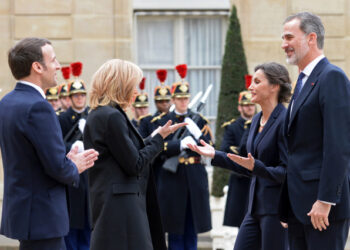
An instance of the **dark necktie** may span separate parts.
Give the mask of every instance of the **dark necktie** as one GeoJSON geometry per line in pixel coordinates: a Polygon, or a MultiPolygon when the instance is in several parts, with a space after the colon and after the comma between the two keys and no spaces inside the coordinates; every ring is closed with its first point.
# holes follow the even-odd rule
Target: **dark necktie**
{"type": "Polygon", "coordinates": [[[292,99],[292,101],[295,101],[300,93],[300,92],[302,88],[302,79],[303,79],[305,75],[302,71],[299,75],[296,85],[295,90],[294,88],[294,93],[292,99]]]}
{"type": "Polygon", "coordinates": [[[177,117],[180,123],[184,121],[185,117],[184,115],[181,115],[177,116],[177,117]]]}

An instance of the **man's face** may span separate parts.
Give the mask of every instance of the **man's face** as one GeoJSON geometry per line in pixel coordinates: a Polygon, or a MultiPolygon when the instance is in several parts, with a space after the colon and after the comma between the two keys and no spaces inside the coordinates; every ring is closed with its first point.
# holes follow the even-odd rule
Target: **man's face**
{"type": "Polygon", "coordinates": [[[55,111],[59,109],[61,106],[61,104],[59,100],[57,99],[53,99],[55,100],[48,100],[48,101],[51,105],[55,111]]]}
{"type": "Polygon", "coordinates": [[[282,38],[283,40],[281,48],[285,51],[286,55],[286,59],[287,63],[299,66],[308,53],[310,49],[307,39],[308,36],[300,29],[300,19],[294,19],[284,24],[282,38]]]}
{"type": "Polygon", "coordinates": [[[174,97],[173,99],[173,103],[174,101],[176,111],[180,113],[184,113],[187,112],[189,102],[189,98],[187,97],[174,97]]]}
{"type": "Polygon", "coordinates": [[[254,104],[251,104],[247,105],[239,105],[239,110],[241,114],[241,116],[242,116],[247,119],[250,120],[254,115],[256,111],[256,106],[254,104]]]}
{"type": "Polygon", "coordinates": [[[56,58],[56,56],[52,46],[48,44],[47,44],[40,49],[42,49],[43,59],[42,67],[43,67],[41,74],[42,87],[43,89],[53,87],[57,85],[57,70],[60,70],[61,67],[59,63],[56,58]]]}
{"type": "Polygon", "coordinates": [[[61,105],[64,110],[67,110],[71,105],[71,100],[69,96],[63,96],[59,98],[59,99],[61,103],[61,105]]]}
{"type": "Polygon", "coordinates": [[[136,119],[137,119],[142,116],[147,115],[149,111],[149,108],[147,107],[135,107],[134,110],[135,108],[135,113],[136,119]]]}
{"type": "Polygon", "coordinates": [[[81,110],[81,109],[85,108],[86,102],[86,94],[82,93],[78,93],[71,95],[71,99],[72,107],[73,108],[77,110],[81,110]]]}
{"type": "Polygon", "coordinates": [[[156,100],[155,103],[157,110],[162,113],[165,112],[167,113],[169,111],[170,105],[170,100],[156,100]]]}

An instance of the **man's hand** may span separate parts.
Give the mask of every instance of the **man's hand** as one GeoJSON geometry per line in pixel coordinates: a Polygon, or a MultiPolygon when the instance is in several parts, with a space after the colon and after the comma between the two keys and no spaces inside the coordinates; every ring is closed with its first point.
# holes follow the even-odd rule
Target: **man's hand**
{"type": "Polygon", "coordinates": [[[69,158],[76,166],[78,170],[79,174],[83,172],[87,169],[93,166],[95,161],[98,159],[98,154],[99,154],[96,150],[92,149],[84,150],[83,152],[79,153],[78,152],[78,146],[77,146],[70,150],[71,151],[67,154],[67,158],[69,158]]]}
{"type": "Polygon", "coordinates": [[[255,160],[251,153],[248,153],[248,157],[241,157],[238,155],[233,154],[229,153],[226,155],[233,161],[243,167],[251,171],[253,171],[254,167],[255,160]]]}
{"type": "Polygon", "coordinates": [[[214,158],[215,154],[215,148],[205,142],[204,140],[200,140],[200,143],[204,146],[198,146],[194,144],[187,144],[188,148],[197,153],[201,155],[206,156],[212,158],[214,158]]]}
{"type": "Polygon", "coordinates": [[[287,229],[288,227],[288,223],[283,223],[285,222],[280,221],[280,223],[282,227],[287,229]]]}
{"type": "Polygon", "coordinates": [[[307,214],[307,215],[311,217],[311,221],[314,228],[315,229],[319,229],[317,230],[322,231],[322,229],[326,230],[329,225],[328,216],[331,208],[331,204],[324,203],[318,200],[313,204],[311,211],[307,214]]]}

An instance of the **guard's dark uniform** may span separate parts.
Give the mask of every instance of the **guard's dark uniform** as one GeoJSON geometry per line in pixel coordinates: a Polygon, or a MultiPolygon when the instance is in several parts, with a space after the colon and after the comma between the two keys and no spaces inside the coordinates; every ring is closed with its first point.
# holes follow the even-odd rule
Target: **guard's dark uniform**
{"type": "MultiPolygon", "coordinates": [[[[70,229],[69,233],[65,238],[67,250],[74,249],[88,249],[90,242],[91,220],[89,212],[88,187],[88,173],[86,171],[80,174],[79,188],[67,187],[67,196],[70,225],[70,229]],[[75,234],[79,232],[82,236],[75,234]]],[[[75,111],[74,111],[72,106],[58,116],[67,152],[69,152],[74,142],[78,140],[83,140],[83,135],[80,130],[78,125],[80,119],[87,119],[89,108],[87,107],[83,112],[79,113],[75,111]]],[[[68,91],[70,96],[78,93],[82,93],[86,94],[86,90],[84,82],[80,79],[77,79],[68,85],[68,91]]]]}
{"type": "MultiPolygon", "coordinates": [[[[145,87],[145,82],[146,78],[144,76],[143,78],[139,84],[139,88],[141,89],[141,93],[138,93],[135,97],[133,104],[132,104],[135,110],[138,108],[144,108],[149,107],[148,94],[143,92],[143,91],[145,87]]],[[[131,121],[135,128],[137,128],[137,129],[140,134],[140,123],[142,119],[146,119],[147,122],[151,117],[151,114],[146,114],[148,115],[140,116],[137,121],[134,117],[131,121]]]]}
{"type": "MultiPolygon", "coordinates": [[[[160,172],[159,185],[159,198],[162,218],[165,231],[170,233],[179,234],[184,234],[186,211],[188,205],[192,213],[194,229],[196,233],[205,232],[211,230],[211,216],[209,202],[209,194],[207,173],[205,167],[201,161],[201,156],[190,150],[186,149],[187,156],[179,158],[178,163],[178,168],[176,174],[162,168],[160,172]]],[[[180,154],[180,139],[173,140],[173,135],[170,135],[166,140],[163,153],[168,157],[175,156],[180,154]]],[[[209,143],[211,142],[211,134],[206,120],[201,117],[197,123],[198,127],[202,130],[202,135],[200,139],[202,139],[209,143]]],[[[162,118],[165,120],[171,120],[175,123],[183,122],[185,116],[179,116],[172,112],[162,118]]],[[[190,110],[186,116],[193,118],[194,114],[190,110]]]]}
{"type": "MultiPolygon", "coordinates": [[[[143,138],[147,138],[156,129],[160,126],[162,126],[168,121],[162,118],[169,112],[163,112],[163,113],[158,110],[153,116],[147,117],[140,119],[139,131],[143,138]]],[[[170,87],[165,85],[166,75],[167,77],[167,71],[163,69],[160,69],[156,71],[158,78],[160,82],[160,85],[156,86],[154,92],[154,98],[155,102],[162,101],[166,101],[170,102],[171,98],[171,92],[170,87]]],[[[153,167],[155,178],[156,184],[158,187],[158,182],[161,168],[166,158],[165,154],[159,154],[154,160],[152,164],[152,169],[153,167]]]]}
{"type": "MultiPolygon", "coordinates": [[[[200,136],[197,142],[201,139],[211,144],[211,132],[209,126],[208,121],[199,115],[194,113],[187,109],[187,113],[180,115],[176,113],[176,107],[174,111],[169,113],[163,117],[164,121],[172,120],[173,124],[184,122],[186,116],[191,118],[196,124],[201,134],[192,135],[187,127],[182,128],[179,133],[172,134],[166,138],[163,154],[168,158],[173,157],[174,161],[172,166],[178,167],[170,171],[165,168],[168,161],[165,161],[160,171],[159,182],[158,181],[160,207],[162,219],[165,231],[168,232],[168,237],[169,249],[197,249],[197,234],[211,230],[211,217],[209,199],[208,176],[200,155],[188,149],[181,149],[181,140],[188,136],[192,136],[194,141],[196,136],[200,136]]],[[[189,98],[190,96],[188,83],[184,81],[187,70],[187,65],[179,65],[175,67],[182,79],[182,80],[173,84],[171,93],[174,98],[189,98]]]]}
{"type": "MultiPolygon", "coordinates": [[[[224,220],[223,224],[227,226],[240,227],[241,224],[247,211],[248,200],[249,194],[250,178],[245,176],[241,176],[235,173],[231,173],[229,183],[229,187],[227,196],[224,216],[224,220]]],[[[241,140],[245,130],[245,126],[246,120],[240,117],[236,120],[232,120],[223,124],[225,128],[223,139],[220,150],[225,152],[237,154],[244,156],[246,156],[246,151],[245,154],[240,152],[240,148],[241,140]]]]}
{"type": "Polygon", "coordinates": [[[148,117],[144,117],[144,119],[140,120],[139,129],[139,131],[141,135],[143,138],[147,138],[157,127],[156,126],[156,121],[159,121],[160,119],[156,118],[162,114],[158,111],[153,115],[149,115],[148,117]]]}

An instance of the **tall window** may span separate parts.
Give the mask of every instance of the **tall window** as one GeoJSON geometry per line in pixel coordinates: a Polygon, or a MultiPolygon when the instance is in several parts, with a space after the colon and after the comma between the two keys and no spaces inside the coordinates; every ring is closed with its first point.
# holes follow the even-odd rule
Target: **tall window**
{"type": "Polygon", "coordinates": [[[190,90],[192,97],[201,90],[203,93],[210,84],[214,85],[212,92],[209,97],[203,114],[209,118],[215,119],[217,110],[217,106],[220,83],[221,63],[228,18],[226,13],[222,15],[212,14],[208,15],[199,12],[195,15],[190,13],[180,14],[176,12],[172,12],[165,15],[152,15],[141,12],[136,12],[136,25],[135,34],[136,56],[138,65],[143,69],[146,79],[146,90],[149,92],[151,112],[155,112],[153,101],[153,91],[155,86],[159,84],[155,72],[157,69],[164,68],[168,70],[168,77],[166,82],[169,86],[175,81],[180,79],[178,75],[174,70],[175,65],[186,63],[188,67],[187,79],[190,85],[190,90]]]}

